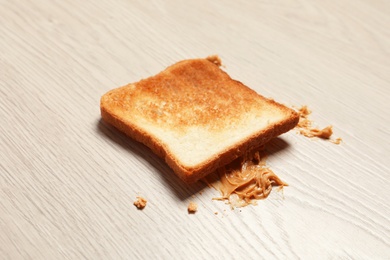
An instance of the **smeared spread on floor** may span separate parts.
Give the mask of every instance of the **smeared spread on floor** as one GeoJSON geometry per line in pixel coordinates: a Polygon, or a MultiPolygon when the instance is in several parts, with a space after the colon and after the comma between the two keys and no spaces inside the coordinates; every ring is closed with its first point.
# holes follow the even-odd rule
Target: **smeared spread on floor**
{"type": "Polygon", "coordinates": [[[267,198],[271,191],[273,186],[279,186],[282,188],[288,185],[275,175],[273,171],[266,166],[266,155],[264,151],[255,153],[251,156],[247,156],[245,159],[238,159],[227,166],[221,168],[214,174],[212,174],[203,179],[208,186],[212,187],[220,192],[221,196],[213,199],[225,201],[233,208],[246,206],[250,204],[256,204],[258,200],[267,198]]]}
{"type": "Polygon", "coordinates": [[[322,129],[317,128],[312,126],[313,122],[308,118],[311,113],[307,106],[303,106],[296,111],[300,114],[300,118],[299,122],[295,128],[297,129],[300,134],[310,138],[317,137],[323,139],[328,140],[333,143],[338,144],[340,144],[342,140],[341,138],[331,139],[332,133],[333,135],[333,130],[331,125],[326,127],[322,129]]]}

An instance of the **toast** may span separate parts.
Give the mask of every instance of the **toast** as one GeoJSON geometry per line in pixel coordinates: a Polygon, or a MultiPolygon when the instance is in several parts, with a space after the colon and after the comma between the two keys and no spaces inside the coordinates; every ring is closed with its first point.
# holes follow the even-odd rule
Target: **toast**
{"type": "Polygon", "coordinates": [[[132,138],[144,144],[160,157],[164,158],[166,162],[185,183],[192,183],[249,152],[261,146],[273,138],[295,127],[299,120],[299,115],[291,109],[272,100],[265,98],[238,81],[231,79],[228,74],[218,67],[222,64],[217,56],[212,56],[205,59],[194,59],[181,61],[173,65],[156,75],[143,80],[114,89],[102,96],[100,103],[102,119],[132,138]]]}

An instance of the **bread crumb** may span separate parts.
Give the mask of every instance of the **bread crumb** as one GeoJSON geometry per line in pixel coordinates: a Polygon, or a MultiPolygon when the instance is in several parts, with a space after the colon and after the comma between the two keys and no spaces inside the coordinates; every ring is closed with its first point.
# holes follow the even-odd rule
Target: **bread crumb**
{"type": "Polygon", "coordinates": [[[196,203],[192,202],[190,202],[188,206],[188,213],[192,214],[196,212],[198,207],[198,205],[196,203]]]}
{"type": "Polygon", "coordinates": [[[137,195],[137,200],[133,203],[135,207],[136,205],[137,209],[141,210],[145,208],[146,207],[147,201],[145,198],[138,196],[137,195]]]}
{"type": "Polygon", "coordinates": [[[222,62],[219,56],[217,55],[210,55],[212,56],[208,56],[206,59],[211,62],[218,66],[221,66],[222,64],[222,62]]]}
{"type": "Polygon", "coordinates": [[[214,212],[215,215],[218,215],[218,212],[214,212]]]}
{"type": "Polygon", "coordinates": [[[342,138],[336,138],[335,140],[331,140],[332,143],[336,144],[340,144],[342,142],[342,138]]]}

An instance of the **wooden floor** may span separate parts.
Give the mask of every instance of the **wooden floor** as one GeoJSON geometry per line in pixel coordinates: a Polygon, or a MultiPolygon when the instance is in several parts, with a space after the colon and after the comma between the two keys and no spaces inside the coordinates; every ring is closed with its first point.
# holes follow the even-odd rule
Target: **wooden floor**
{"type": "Polygon", "coordinates": [[[390,259],[390,2],[386,0],[311,0],[217,1],[195,0],[185,1],[77,0],[0,0],[0,259],[297,259],[390,259]],[[313,112],[311,117],[318,127],[333,125],[335,136],[344,139],[340,145],[306,138],[291,131],[270,143],[268,163],[275,173],[290,185],[282,193],[274,190],[269,198],[251,206],[233,210],[223,202],[211,200],[219,193],[201,183],[185,186],[163,162],[142,145],[133,141],[100,121],[99,98],[110,89],[153,75],[179,60],[206,56],[217,53],[222,59],[225,71],[263,95],[290,106],[308,105],[313,112]],[[137,196],[144,196],[149,202],[142,212],[132,205],[137,196]],[[187,214],[187,206],[190,201],[196,202],[199,207],[197,214],[187,214]]]}

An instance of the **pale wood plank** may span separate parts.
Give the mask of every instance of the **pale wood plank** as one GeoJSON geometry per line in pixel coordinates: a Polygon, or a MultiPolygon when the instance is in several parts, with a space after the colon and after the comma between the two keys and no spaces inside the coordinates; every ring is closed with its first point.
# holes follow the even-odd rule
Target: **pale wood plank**
{"type": "Polygon", "coordinates": [[[308,1],[304,0],[243,2],[227,0],[224,4],[207,1],[108,1],[4,1],[0,2],[0,145],[0,259],[126,259],[239,258],[323,258],[384,259],[390,256],[389,158],[390,152],[390,22],[388,1],[308,1]],[[218,194],[199,183],[190,187],[182,184],[164,163],[147,149],[100,122],[99,97],[109,89],[152,75],[180,59],[206,56],[215,52],[221,56],[229,74],[263,94],[290,105],[308,104],[314,111],[312,118],[321,126],[333,123],[337,137],[341,136],[345,142],[339,146],[319,141],[308,140],[291,132],[283,136],[281,141],[272,143],[269,163],[275,172],[290,184],[283,194],[275,193],[257,206],[231,211],[227,205],[210,199],[218,194]],[[144,195],[150,201],[144,211],[137,211],[132,204],[137,195],[144,195]],[[185,210],[190,199],[199,203],[199,213],[189,216],[185,210]]]}

